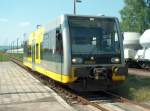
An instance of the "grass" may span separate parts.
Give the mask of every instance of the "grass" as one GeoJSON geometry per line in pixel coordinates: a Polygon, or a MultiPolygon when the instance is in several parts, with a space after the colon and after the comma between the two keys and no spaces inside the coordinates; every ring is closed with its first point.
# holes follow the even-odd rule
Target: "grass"
{"type": "Polygon", "coordinates": [[[14,57],[19,60],[23,61],[23,54],[9,54],[13,57],[14,57]]]}
{"type": "Polygon", "coordinates": [[[8,57],[7,57],[4,55],[0,54],[0,62],[9,61],[8,57]]]}
{"type": "MultiPolygon", "coordinates": [[[[12,56],[22,61],[23,61],[23,54],[10,54],[10,56],[12,56]]],[[[3,55],[0,53],[0,62],[7,61],[9,61],[9,58],[7,56],[3,55]]]]}
{"type": "Polygon", "coordinates": [[[127,80],[119,87],[113,90],[113,92],[118,93],[118,94],[127,98],[131,100],[142,102],[150,101],[150,77],[142,77],[131,75],[129,75],[127,80]]]}

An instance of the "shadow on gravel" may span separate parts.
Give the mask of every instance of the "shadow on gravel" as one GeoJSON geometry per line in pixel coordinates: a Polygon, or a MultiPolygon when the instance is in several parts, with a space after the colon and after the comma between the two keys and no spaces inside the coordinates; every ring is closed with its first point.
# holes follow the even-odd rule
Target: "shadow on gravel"
{"type": "Polygon", "coordinates": [[[140,101],[138,102],[143,102],[150,101],[150,77],[142,77],[131,75],[129,75],[128,78],[122,85],[112,91],[118,94],[131,100],[140,101]]]}

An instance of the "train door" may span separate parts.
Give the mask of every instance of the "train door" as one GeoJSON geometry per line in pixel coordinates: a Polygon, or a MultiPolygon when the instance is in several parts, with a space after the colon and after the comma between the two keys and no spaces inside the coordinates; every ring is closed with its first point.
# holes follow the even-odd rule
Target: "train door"
{"type": "Polygon", "coordinates": [[[35,43],[36,42],[32,41],[32,69],[34,69],[35,59],[35,43]]]}
{"type": "Polygon", "coordinates": [[[40,63],[40,43],[36,43],[35,46],[35,63],[38,64],[40,63]]]}
{"type": "Polygon", "coordinates": [[[59,67],[59,69],[61,76],[61,81],[63,81],[62,78],[63,80],[62,75],[63,70],[62,72],[63,68],[62,70],[63,60],[63,46],[62,33],[61,28],[62,27],[56,29],[56,55],[57,59],[56,62],[60,65],[56,67],[59,67]]]}

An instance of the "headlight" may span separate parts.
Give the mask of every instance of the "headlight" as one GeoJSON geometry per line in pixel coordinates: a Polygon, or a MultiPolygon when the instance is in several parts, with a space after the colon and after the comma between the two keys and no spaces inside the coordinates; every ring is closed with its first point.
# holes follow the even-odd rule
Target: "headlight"
{"type": "Polygon", "coordinates": [[[72,61],[72,63],[79,64],[83,63],[83,59],[81,58],[73,58],[72,61]]]}
{"type": "Polygon", "coordinates": [[[119,63],[120,61],[120,59],[116,57],[117,58],[111,58],[111,62],[114,63],[119,63]]]}

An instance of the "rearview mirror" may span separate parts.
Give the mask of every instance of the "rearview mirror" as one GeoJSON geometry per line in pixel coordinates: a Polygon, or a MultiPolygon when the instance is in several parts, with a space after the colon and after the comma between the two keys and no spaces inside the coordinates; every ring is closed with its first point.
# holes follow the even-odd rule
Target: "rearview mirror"
{"type": "Polygon", "coordinates": [[[122,39],[124,42],[124,32],[120,33],[122,34],[122,39]]]}
{"type": "Polygon", "coordinates": [[[59,31],[56,35],[56,39],[58,40],[62,40],[62,35],[59,31]]]}

